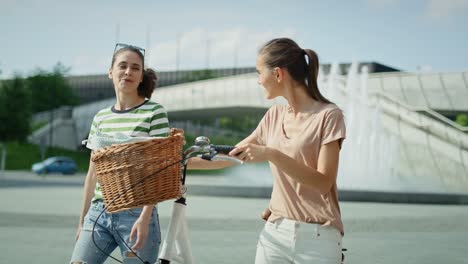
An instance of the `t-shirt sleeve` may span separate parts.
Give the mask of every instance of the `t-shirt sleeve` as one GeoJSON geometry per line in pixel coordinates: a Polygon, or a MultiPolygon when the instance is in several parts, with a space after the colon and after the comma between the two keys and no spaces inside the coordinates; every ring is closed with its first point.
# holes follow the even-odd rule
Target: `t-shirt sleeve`
{"type": "Polygon", "coordinates": [[[169,135],[169,130],[170,132],[169,125],[168,116],[166,110],[161,105],[154,110],[151,120],[149,132],[149,136],[154,137],[165,137],[169,135]]]}
{"type": "Polygon", "coordinates": [[[96,120],[96,116],[94,116],[88,136],[86,143],[86,147],[90,149],[93,149],[93,144],[92,146],[91,139],[93,138],[97,131],[97,127],[98,125],[96,120]]]}
{"type": "Polygon", "coordinates": [[[273,106],[267,111],[259,123],[257,127],[252,134],[253,134],[255,138],[260,145],[266,145],[267,139],[267,135],[268,127],[270,123],[271,116],[275,106],[273,106]]]}
{"type": "Polygon", "coordinates": [[[324,145],[337,140],[341,149],[343,140],[346,136],[346,130],[345,126],[344,119],[341,109],[334,109],[325,114],[324,120],[324,124],[322,130],[322,137],[321,144],[324,145]]]}

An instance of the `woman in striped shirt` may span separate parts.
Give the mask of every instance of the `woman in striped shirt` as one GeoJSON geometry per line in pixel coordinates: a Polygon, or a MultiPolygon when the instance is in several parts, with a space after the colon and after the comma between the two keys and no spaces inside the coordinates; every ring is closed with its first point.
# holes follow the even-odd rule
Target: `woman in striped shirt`
{"type": "MultiPolygon", "coordinates": [[[[120,248],[124,263],[140,263],[140,261],[132,252],[136,252],[138,256],[149,263],[156,262],[161,239],[157,208],[153,205],[148,205],[141,208],[128,210],[111,214],[105,212],[99,217],[95,230],[94,243],[92,237],[94,223],[104,207],[101,190],[97,181],[94,164],[91,160],[84,185],[83,200],[78,229],[76,235],[76,242],[70,263],[103,263],[116,247],[120,248]],[[125,245],[130,245],[130,249],[125,245]]],[[[168,136],[169,128],[166,110],[159,104],[149,100],[156,86],[157,76],[153,69],[144,69],[144,49],[134,46],[123,44],[117,44],[113,56],[109,76],[113,83],[116,95],[116,102],[113,106],[103,109],[96,114],[93,120],[88,141],[97,133],[111,136],[117,133],[121,133],[131,136],[168,136]]]]}

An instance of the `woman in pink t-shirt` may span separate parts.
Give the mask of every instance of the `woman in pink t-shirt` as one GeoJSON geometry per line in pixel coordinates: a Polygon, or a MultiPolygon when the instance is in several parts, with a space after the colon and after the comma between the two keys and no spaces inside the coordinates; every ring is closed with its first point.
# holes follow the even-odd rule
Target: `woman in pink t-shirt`
{"type": "Polygon", "coordinates": [[[269,161],[274,180],[273,189],[269,207],[262,215],[267,222],[259,238],[255,263],[341,263],[343,227],[341,219],[336,182],[341,145],[345,135],[345,126],[341,110],[322,95],[318,88],[317,81],[319,62],[317,54],[313,50],[300,48],[292,39],[283,38],[270,40],[260,49],[256,62],[258,81],[264,88],[266,99],[273,99],[281,95],[288,101],[288,105],[275,105],[269,109],[254,132],[240,143],[230,154],[248,162],[269,161]]]}
{"type": "MultiPolygon", "coordinates": [[[[341,110],[322,95],[318,88],[317,81],[319,62],[317,54],[313,50],[300,48],[292,39],[280,38],[267,42],[259,51],[256,63],[259,84],[263,85],[266,98],[271,99],[281,96],[288,100],[288,105],[275,105],[269,109],[254,132],[240,143],[229,155],[248,162],[268,161],[274,178],[273,189],[269,206],[261,215],[267,221],[258,241],[255,263],[260,264],[292,263],[296,264],[309,263],[325,263],[336,264],[342,261],[342,238],[344,231],[341,219],[336,182],[340,149],[345,135],[345,126],[341,110]]],[[[221,168],[232,165],[230,162],[220,161],[208,164],[200,159],[189,160],[189,169],[210,169],[221,168]]]]}

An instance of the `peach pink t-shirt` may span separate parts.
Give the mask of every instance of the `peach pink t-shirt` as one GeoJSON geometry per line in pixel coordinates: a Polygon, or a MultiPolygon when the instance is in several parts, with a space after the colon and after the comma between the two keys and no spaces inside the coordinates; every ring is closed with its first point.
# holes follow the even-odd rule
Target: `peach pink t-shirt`
{"type": "MultiPolygon", "coordinates": [[[[346,133],[343,115],[340,109],[334,104],[319,103],[313,110],[306,114],[304,121],[299,124],[299,130],[304,131],[293,138],[288,138],[284,132],[283,121],[289,106],[285,105],[275,105],[269,109],[253,133],[260,144],[274,148],[291,157],[317,170],[317,163],[320,150],[322,146],[338,139],[340,147],[346,133]]],[[[273,189],[269,207],[272,213],[268,221],[273,221],[282,217],[302,222],[319,224],[334,227],[344,234],[343,225],[341,219],[336,182],[333,185],[329,192],[323,195],[311,187],[300,183],[288,175],[270,162],[270,166],[274,179],[273,189]]]]}

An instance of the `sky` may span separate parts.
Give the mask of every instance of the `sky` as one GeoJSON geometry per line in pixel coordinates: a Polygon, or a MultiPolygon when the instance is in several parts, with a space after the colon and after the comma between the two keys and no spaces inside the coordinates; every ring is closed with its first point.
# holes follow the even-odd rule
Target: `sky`
{"type": "Polygon", "coordinates": [[[311,48],[317,52],[322,63],[346,63],[354,61],[376,62],[405,71],[459,72],[468,70],[468,0],[291,0],[238,0],[234,1],[188,0],[157,1],[153,0],[96,0],[0,0],[0,79],[10,78],[15,74],[26,76],[34,73],[37,69],[50,70],[59,62],[70,68],[69,75],[99,74],[107,73],[115,43],[120,42],[136,45],[146,49],[146,65],[160,71],[193,69],[255,66],[255,59],[258,48],[268,40],[278,37],[288,37],[293,39],[303,48],[311,48]]]}

